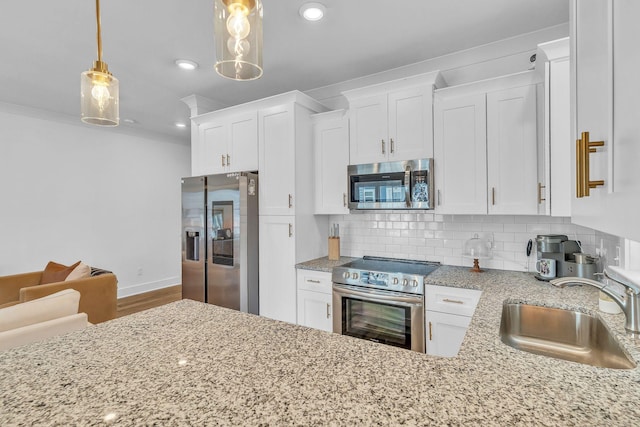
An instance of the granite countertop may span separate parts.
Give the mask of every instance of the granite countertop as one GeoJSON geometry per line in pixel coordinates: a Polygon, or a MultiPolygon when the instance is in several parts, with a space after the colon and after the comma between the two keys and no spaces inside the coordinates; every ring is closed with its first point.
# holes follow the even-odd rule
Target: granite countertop
{"type": "Polygon", "coordinates": [[[341,256],[338,260],[329,260],[327,256],[323,257],[300,263],[295,266],[298,269],[303,269],[317,271],[328,272],[332,272],[332,268],[348,263],[358,258],[341,256]]]}
{"type": "MultiPolygon", "coordinates": [[[[464,268],[443,266],[427,277],[430,284],[474,288],[483,292],[458,358],[435,358],[427,355],[185,300],[97,325],[64,336],[0,353],[0,425],[101,425],[107,423],[121,425],[455,425],[637,425],[640,415],[640,369],[616,370],[593,367],[518,351],[501,343],[498,333],[502,303],[507,298],[550,305],[596,310],[597,290],[585,287],[557,289],[526,273],[491,271],[475,275],[464,268]]],[[[612,330],[622,334],[624,319],[623,315],[602,315],[612,330]]],[[[638,346],[625,336],[619,337],[636,361],[640,361],[638,346]]]]}

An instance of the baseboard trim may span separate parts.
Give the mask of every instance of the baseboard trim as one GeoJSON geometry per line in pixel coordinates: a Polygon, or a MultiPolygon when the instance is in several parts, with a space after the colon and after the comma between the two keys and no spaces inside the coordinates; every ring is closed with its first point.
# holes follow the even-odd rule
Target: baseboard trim
{"type": "Polygon", "coordinates": [[[176,277],[157,281],[139,284],[122,288],[119,287],[117,294],[118,299],[144,293],[151,291],[162,289],[173,286],[179,285],[181,281],[176,277]]]}

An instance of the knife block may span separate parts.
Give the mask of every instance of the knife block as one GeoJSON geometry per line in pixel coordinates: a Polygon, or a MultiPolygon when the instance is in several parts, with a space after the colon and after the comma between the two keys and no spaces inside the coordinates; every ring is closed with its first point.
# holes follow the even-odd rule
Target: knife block
{"type": "Polygon", "coordinates": [[[328,240],[328,259],[331,260],[339,260],[340,256],[340,238],[338,237],[329,237],[328,240]]]}

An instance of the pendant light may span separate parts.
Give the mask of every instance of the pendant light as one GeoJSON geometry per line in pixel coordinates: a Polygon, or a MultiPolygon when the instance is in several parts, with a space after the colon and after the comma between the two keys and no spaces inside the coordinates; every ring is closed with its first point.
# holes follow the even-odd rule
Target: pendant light
{"type": "Polygon", "coordinates": [[[217,60],[215,66],[217,73],[224,77],[235,80],[253,80],[259,78],[263,74],[262,63],[262,50],[263,46],[262,25],[263,12],[261,0],[214,0],[214,34],[217,60]]]}
{"type": "Polygon", "coordinates": [[[102,61],[101,23],[100,16],[100,5],[99,0],[96,0],[97,40],[97,59],[93,64],[93,68],[82,73],[81,78],[81,120],[85,123],[101,126],[117,126],[119,123],[119,81],[108,70],[107,64],[102,61]]]}

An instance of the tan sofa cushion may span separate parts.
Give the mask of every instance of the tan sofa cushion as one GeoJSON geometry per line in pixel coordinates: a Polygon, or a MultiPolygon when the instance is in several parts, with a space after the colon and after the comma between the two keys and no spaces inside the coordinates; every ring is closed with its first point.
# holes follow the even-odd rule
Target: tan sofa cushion
{"type": "Polygon", "coordinates": [[[91,267],[81,261],[78,266],[65,278],[65,281],[75,280],[87,278],[91,276],[91,267]]]}
{"type": "Polygon", "coordinates": [[[80,261],[70,266],[67,266],[50,261],[45,268],[43,272],[40,284],[45,284],[59,282],[64,281],[69,274],[80,264],[80,261]]]}
{"type": "Polygon", "coordinates": [[[38,323],[6,331],[0,332],[0,351],[43,340],[53,336],[60,335],[85,328],[89,325],[86,313],[75,314],[38,323]]]}
{"type": "Polygon", "coordinates": [[[14,329],[71,315],[77,314],[80,300],[80,292],[72,289],[67,289],[44,297],[23,303],[0,309],[0,332],[14,329]]]}

